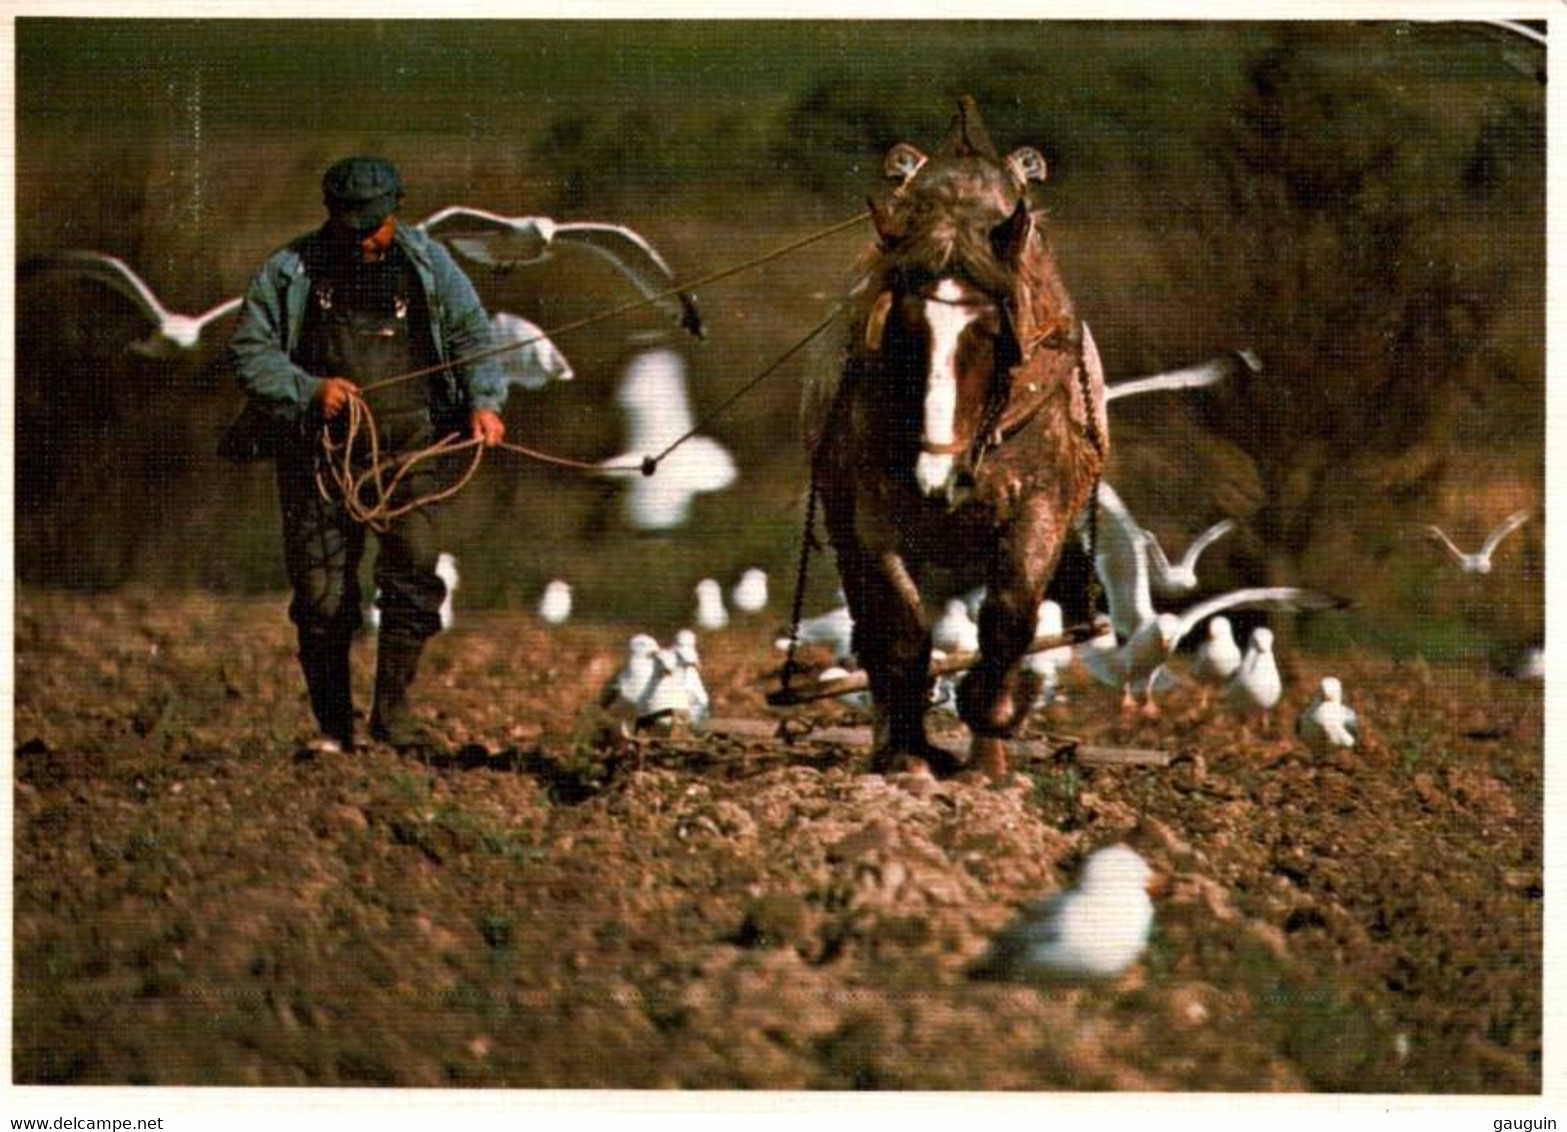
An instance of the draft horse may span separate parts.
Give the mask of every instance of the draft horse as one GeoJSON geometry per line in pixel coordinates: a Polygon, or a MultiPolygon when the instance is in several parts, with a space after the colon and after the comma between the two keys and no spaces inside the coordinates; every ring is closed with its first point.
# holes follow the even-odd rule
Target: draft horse
{"type": "Polygon", "coordinates": [[[1016,733],[1037,693],[1020,661],[1034,635],[1037,612],[1078,513],[1090,499],[1109,452],[1102,372],[1059,273],[1040,214],[1029,203],[1029,183],[1045,179],[1045,159],[1026,146],[1000,159],[971,99],[964,98],[952,130],[931,158],[903,143],[887,153],[885,170],[899,185],[870,202],[879,240],[846,309],[842,366],[819,378],[807,398],[804,431],[818,496],[855,626],[854,649],[870,680],[875,712],[873,770],[951,773],[971,766],[999,779],[1006,773],[1005,738],[1016,733]],[[931,621],[920,588],[932,568],[982,576],[987,592],[979,618],[981,660],[959,687],[958,712],[973,736],[967,763],[930,744],[923,727],[930,681],[931,621]]]}

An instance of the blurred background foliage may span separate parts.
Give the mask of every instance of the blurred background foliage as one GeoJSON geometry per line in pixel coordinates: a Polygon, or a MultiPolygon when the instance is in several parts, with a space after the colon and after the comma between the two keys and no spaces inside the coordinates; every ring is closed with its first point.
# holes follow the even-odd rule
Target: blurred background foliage
{"type": "MultiPolygon", "coordinates": [[[[649,237],[684,278],[714,272],[853,214],[879,182],[882,153],[899,140],[932,149],[948,126],[956,94],[975,93],[999,147],[1038,146],[1052,174],[1039,193],[1077,301],[1093,326],[1113,381],[1251,345],[1267,363],[1265,378],[1220,392],[1124,401],[1114,408],[1112,479],[1143,522],[1174,546],[1226,513],[1243,525],[1205,559],[1210,584],[1298,580],[1355,596],[1358,613],[1306,625],[1307,644],[1361,643],[1435,657],[1521,644],[1543,636],[1545,153],[1543,50],[1511,32],[1479,24],[1333,23],[278,21],[19,19],[17,25],[17,259],[80,246],[124,257],[175,310],[197,311],[238,292],[271,249],[320,222],[319,173],[346,152],[383,152],[403,166],[411,220],[449,204],[628,224],[649,237]],[[1419,533],[1431,521],[1470,544],[1516,506],[1541,509],[1482,580],[1459,577],[1419,533]]],[[[89,588],[134,582],[264,591],[284,584],[270,465],[235,468],[214,457],[214,439],[240,403],[218,345],[174,364],[125,354],[139,321],[119,300],[83,283],[46,276],[17,281],[15,542],[21,583],[89,588]]],[[[497,456],[449,511],[449,542],[464,564],[464,606],[531,605],[550,576],[573,581],[582,615],[666,632],[687,618],[696,579],[768,568],[782,620],[806,481],[794,423],[801,369],[791,365],[708,430],[737,453],[742,479],[727,493],[699,498],[690,526],[655,539],[622,528],[613,486],[497,456]]],[[[686,349],[697,410],[714,405],[815,323],[843,290],[869,229],[825,241],[700,294],[711,339],[686,349]]],[[[621,424],[610,398],[633,336],[661,326],[644,312],[559,341],[579,372],[575,383],[514,395],[506,413],[513,438],[581,459],[617,454],[621,424]]],[[[627,300],[624,284],[601,264],[565,258],[501,276],[472,272],[488,303],[551,326],[627,300]]],[[[811,605],[830,601],[836,578],[826,557],[814,566],[811,605]]]]}

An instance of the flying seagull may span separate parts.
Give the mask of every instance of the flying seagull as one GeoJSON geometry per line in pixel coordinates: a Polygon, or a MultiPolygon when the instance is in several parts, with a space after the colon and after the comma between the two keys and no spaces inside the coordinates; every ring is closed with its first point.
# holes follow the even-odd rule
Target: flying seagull
{"type": "Polygon", "coordinates": [[[1236,349],[1203,363],[1142,378],[1128,380],[1107,385],[1105,395],[1107,402],[1130,396],[1211,386],[1236,376],[1260,374],[1263,370],[1262,361],[1251,349],[1236,349]]]}
{"type": "Polygon", "coordinates": [[[196,316],[171,312],[161,302],[146,283],[123,261],[113,256],[85,250],[69,250],[30,261],[23,267],[23,274],[28,276],[43,271],[59,271],[82,276],[100,283],[130,300],[156,328],[148,338],[130,344],[132,352],[151,358],[168,358],[197,347],[204,331],[210,324],[233,313],[244,301],[236,296],[196,316]]]}
{"type": "Polygon", "coordinates": [[[726,490],[739,475],[733,456],[716,439],[691,433],[695,425],[686,382],[686,364],[678,352],[665,346],[638,352],[627,364],[615,395],[616,404],[624,411],[627,450],[599,465],[608,474],[618,475],[626,520],[634,529],[661,532],[687,523],[696,495],[726,490]],[[652,475],[625,476],[625,470],[652,456],[661,456],[652,475]]]}
{"type": "Polygon", "coordinates": [[[1439,527],[1432,525],[1426,527],[1428,538],[1443,544],[1463,573],[1488,575],[1492,568],[1491,557],[1502,540],[1525,523],[1530,517],[1530,512],[1526,509],[1517,511],[1510,515],[1488,535],[1480,550],[1473,554],[1467,554],[1460,550],[1439,527]]]}
{"type": "Polygon", "coordinates": [[[542,389],[552,381],[571,381],[574,376],[573,368],[560,350],[537,325],[522,317],[503,311],[496,311],[490,320],[494,348],[509,347],[495,355],[495,360],[509,383],[517,385],[530,392],[542,389]]]}
{"type": "Polygon", "coordinates": [[[1225,519],[1209,527],[1192,542],[1178,563],[1171,564],[1156,537],[1151,531],[1143,529],[1154,587],[1164,594],[1177,595],[1190,593],[1197,588],[1196,564],[1201,555],[1211,544],[1228,534],[1236,525],[1233,519],[1225,519]]]}
{"type": "Polygon", "coordinates": [[[669,295],[677,283],[666,261],[643,237],[625,226],[595,222],[558,223],[551,218],[536,216],[511,217],[464,206],[449,206],[432,214],[414,226],[447,243],[466,259],[504,271],[516,266],[547,261],[559,246],[581,247],[616,267],[646,299],[655,299],[677,324],[699,339],[706,334],[693,294],[669,295]]]}

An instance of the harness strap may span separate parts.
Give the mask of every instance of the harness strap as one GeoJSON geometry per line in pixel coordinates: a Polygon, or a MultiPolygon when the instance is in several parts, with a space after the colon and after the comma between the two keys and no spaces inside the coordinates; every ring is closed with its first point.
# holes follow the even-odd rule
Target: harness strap
{"type": "Polygon", "coordinates": [[[970,446],[970,442],[956,441],[940,444],[922,440],[921,449],[923,453],[934,455],[956,455],[967,451],[970,446]]]}

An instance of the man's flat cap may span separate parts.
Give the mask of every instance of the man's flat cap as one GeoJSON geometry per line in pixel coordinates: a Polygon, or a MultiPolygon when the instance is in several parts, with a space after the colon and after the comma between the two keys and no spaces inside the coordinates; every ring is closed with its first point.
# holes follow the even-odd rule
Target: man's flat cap
{"type": "Polygon", "coordinates": [[[386,159],[372,156],[355,156],[338,161],[327,170],[322,181],[324,203],[333,217],[357,230],[375,229],[396,209],[403,196],[402,182],[396,166],[386,159]]]}

